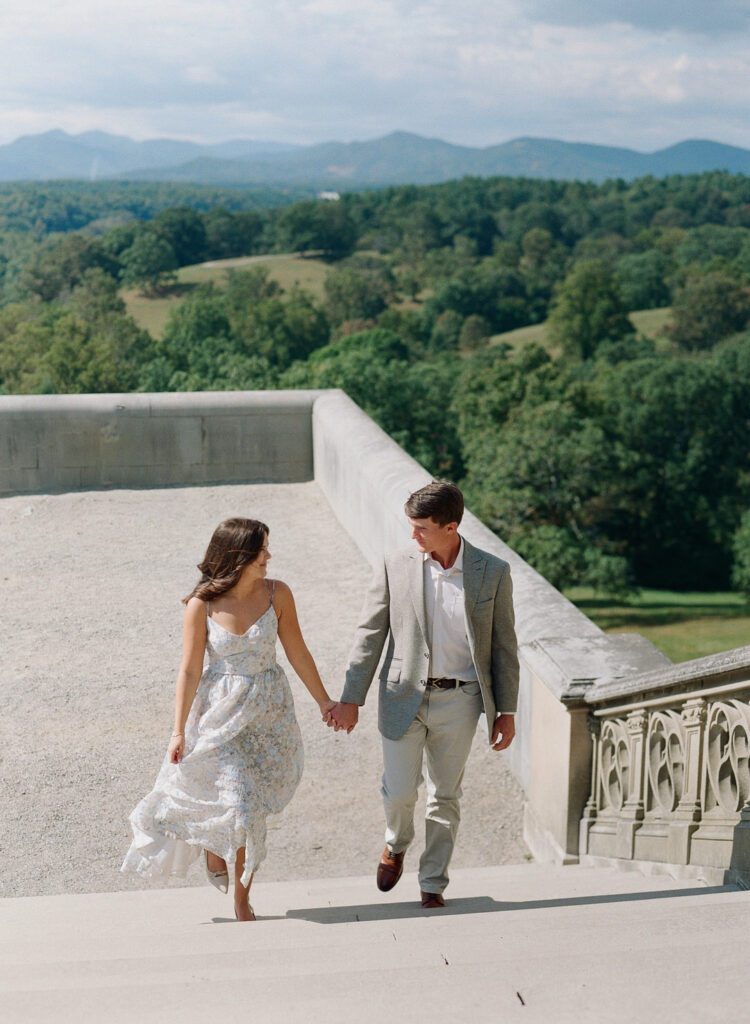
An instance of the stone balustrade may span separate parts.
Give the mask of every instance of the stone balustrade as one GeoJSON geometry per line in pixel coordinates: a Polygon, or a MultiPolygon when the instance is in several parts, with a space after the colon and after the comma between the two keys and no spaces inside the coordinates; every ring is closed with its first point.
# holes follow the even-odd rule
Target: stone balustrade
{"type": "Polygon", "coordinates": [[[750,883],[750,652],[750,646],[615,682],[594,684],[585,694],[592,748],[591,787],[580,824],[580,854],[583,862],[649,865],[682,877],[702,877],[713,883],[728,881],[750,883]]]}

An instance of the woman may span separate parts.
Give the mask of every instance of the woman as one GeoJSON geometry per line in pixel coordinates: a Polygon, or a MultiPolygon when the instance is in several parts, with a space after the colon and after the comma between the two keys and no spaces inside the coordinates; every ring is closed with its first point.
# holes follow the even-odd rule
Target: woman
{"type": "Polygon", "coordinates": [[[280,812],[292,798],[303,768],[303,749],[288,680],[276,661],[275,645],[277,634],[293,668],[319,706],[325,722],[334,704],[329,698],[301,634],[291,590],[284,582],[267,580],[269,530],[261,521],[234,517],[217,526],[199,568],[202,578],[186,598],[182,662],[177,676],[174,727],[168,751],[152,792],[140,802],[129,818],[135,837],[121,868],[150,878],[182,876],[202,851],[208,879],[223,892],[228,892],[228,866],[233,865],[235,915],[239,921],[256,920],[247,898],[254,873],[265,856],[266,816],[280,812]],[[208,652],[208,666],[203,670],[204,653],[208,652]]]}

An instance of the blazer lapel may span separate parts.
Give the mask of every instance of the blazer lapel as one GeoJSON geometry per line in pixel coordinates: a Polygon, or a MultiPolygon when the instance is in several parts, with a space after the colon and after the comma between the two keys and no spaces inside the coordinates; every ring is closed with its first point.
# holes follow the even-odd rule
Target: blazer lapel
{"type": "Polygon", "coordinates": [[[426,619],[424,589],[424,577],[423,558],[421,553],[415,553],[410,556],[409,576],[410,594],[419,627],[425,640],[425,643],[429,645],[430,640],[428,634],[426,619]]]}
{"type": "Polygon", "coordinates": [[[464,538],[464,556],[463,573],[465,616],[469,638],[473,643],[474,637],[474,632],[472,616],[481,588],[486,568],[486,561],[481,553],[476,549],[464,538]]]}

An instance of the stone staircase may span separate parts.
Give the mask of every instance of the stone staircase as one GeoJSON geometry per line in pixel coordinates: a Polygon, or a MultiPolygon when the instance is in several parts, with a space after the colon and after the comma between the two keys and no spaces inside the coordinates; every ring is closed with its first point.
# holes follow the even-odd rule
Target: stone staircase
{"type": "Polygon", "coordinates": [[[745,972],[750,920],[750,894],[730,886],[714,887],[603,869],[519,865],[454,872],[446,910],[425,912],[416,904],[417,880],[406,874],[392,894],[378,894],[371,877],[256,884],[253,896],[259,923],[240,926],[234,921],[230,898],[207,887],[4,899],[0,904],[0,1019],[5,1024],[125,1024],[162,1023],[360,1024],[402,1022],[481,1024],[485,1021],[564,1022],[701,1022],[734,1022],[748,1019],[745,972]]]}

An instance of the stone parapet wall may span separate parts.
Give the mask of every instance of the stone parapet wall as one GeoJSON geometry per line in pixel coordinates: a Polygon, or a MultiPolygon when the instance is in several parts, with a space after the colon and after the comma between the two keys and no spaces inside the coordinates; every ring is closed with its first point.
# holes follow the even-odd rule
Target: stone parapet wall
{"type": "Polygon", "coordinates": [[[0,495],[112,487],[138,487],[239,482],[301,482],[313,478],[311,411],[318,391],[243,392],[29,396],[0,397],[0,495]]]}

